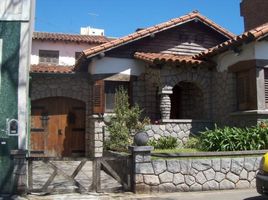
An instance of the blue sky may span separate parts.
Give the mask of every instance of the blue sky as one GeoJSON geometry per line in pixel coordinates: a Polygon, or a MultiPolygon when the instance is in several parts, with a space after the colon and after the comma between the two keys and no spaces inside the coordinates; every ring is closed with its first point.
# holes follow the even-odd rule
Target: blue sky
{"type": "Polygon", "coordinates": [[[35,30],[38,31],[54,32],[69,33],[79,33],[81,27],[91,26],[92,27],[105,29],[105,36],[120,37],[133,32],[138,28],[151,26],[180,16],[188,13],[194,10],[198,10],[199,12],[225,28],[236,34],[239,34],[243,32],[243,19],[240,15],[239,4],[241,0],[36,0],[36,9],[35,30]]]}

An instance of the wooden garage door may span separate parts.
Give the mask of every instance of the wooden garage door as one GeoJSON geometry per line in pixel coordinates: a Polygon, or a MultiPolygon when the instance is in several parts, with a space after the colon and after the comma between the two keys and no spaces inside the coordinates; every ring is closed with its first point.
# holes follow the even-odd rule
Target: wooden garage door
{"type": "Polygon", "coordinates": [[[37,100],[32,102],[31,111],[31,142],[30,146],[32,155],[42,155],[54,157],[58,157],[80,155],[78,156],[84,155],[85,149],[85,104],[80,101],[68,98],[59,97],[48,98],[37,100]]]}

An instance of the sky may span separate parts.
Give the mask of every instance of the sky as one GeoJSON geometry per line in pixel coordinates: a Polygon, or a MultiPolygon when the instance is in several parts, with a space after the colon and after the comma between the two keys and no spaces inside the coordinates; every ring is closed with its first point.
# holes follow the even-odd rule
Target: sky
{"type": "Polygon", "coordinates": [[[80,28],[89,26],[95,28],[100,28],[105,30],[105,35],[111,37],[121,37],[133,32],[138,28],[144,28],[155,25],[186,14],[194,10],[198,10],[203,15],[235,34],[239,34],[243,32],[243,19],[240,15],[240,7],[239,9],[240,0],[36,0],[35,31],[66,33],[72,33],[79,34],[80,28]]]}

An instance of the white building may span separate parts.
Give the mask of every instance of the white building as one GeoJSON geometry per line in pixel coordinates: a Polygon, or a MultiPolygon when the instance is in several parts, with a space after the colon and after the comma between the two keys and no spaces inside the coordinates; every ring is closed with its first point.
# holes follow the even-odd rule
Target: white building
{"type": "Polygon", "coordinates": [[[38,64],[54,66],[60,65],[63,66],[74,66],[76,59],[84,49],[87,49],[110,41],[109,39],[103,36],[83,35],[68,34],[58,33],[34,32],[33,36],[31,58],[31,64],[34,65],[40,65],[38,64]]]}

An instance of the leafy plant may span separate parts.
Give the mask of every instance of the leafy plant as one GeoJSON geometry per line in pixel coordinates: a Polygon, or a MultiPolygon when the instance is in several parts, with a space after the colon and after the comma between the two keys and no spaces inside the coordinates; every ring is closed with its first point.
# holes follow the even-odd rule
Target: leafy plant
{"type": "Polygon", "coordinates": [[[105,143],[105,147],[109,149],[120,151],[126,151],[128,146],[128,145],[132,144],[133,139],[132,134],[145,129],[145,126],[149,124],[148,118],[141,119],[142,110],[140,109],[138,105],[131,107],[129,103],[129,99],[127,91],[121,87],[116,91],[115,98],[115,107],[114,111],[115,115],[111,118],[110,123],[107,128],[107,129],[110,134],[109,139],[105,143]]]}
{"type": "Polygon", "coordinates": [[[162,137],[157,140],[155,139],[149,141],[148,143],[149,145],[154,147],[156,149],[175,149],[179,144],[177,139],[171,136],[167,136],[169,137],[162,137]]]}
{"type": "Polygon", "coordinates": [[[248,128],[244,128],[230,127],[219,128],[215,125],[214,130],[207,130],[201,133],[200,140],[200,145],[202,150],[211,151],[226,151],[249,150],[253,150],[266,149],[268,146],[268,126],[264,126],[262,123],[258,125],[253,127],[248,128]]]}
{"type": "Polygon", "coordinates": [[[193,137],[193,136],[189,138],[184,147],[187,148],[191,148],[196,149],[197,147],[197,150],[200,146],[200,139],[197,137],[193,137]]]}

